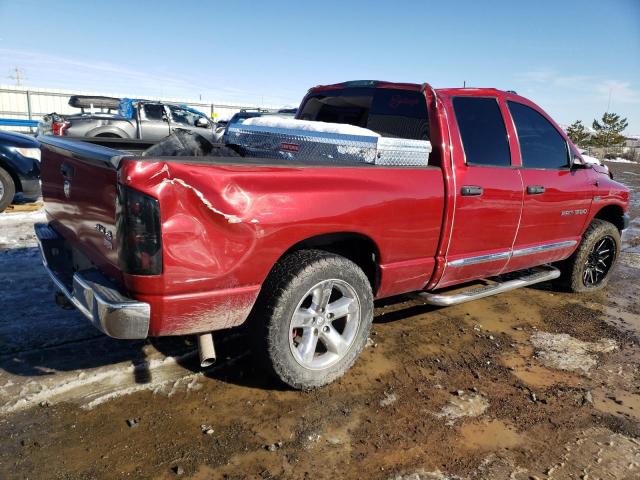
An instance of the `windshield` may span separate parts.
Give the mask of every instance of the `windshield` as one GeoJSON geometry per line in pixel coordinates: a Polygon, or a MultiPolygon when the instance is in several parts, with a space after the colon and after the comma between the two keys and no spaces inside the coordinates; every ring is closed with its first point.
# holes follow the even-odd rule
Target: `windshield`
{"type": "Polygon", "coordinates": [[[309,96],[300,110],[298,118],[304,120],[318,121],[349,124],[370,129],[384,137],[401,138],[420,140],[429,140],[429,128],[426,101],[424,94],[414,91],[394,89],[372,88],[347,88],[339,90],[333,90],[315,93],[309,96]]]}

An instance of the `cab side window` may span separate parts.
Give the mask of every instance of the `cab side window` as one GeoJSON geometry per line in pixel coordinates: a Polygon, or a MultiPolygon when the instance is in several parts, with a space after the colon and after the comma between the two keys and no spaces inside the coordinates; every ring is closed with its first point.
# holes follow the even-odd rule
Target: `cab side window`
{"type": "Polygon", "coordinates": [[[459,128],[467,164],[470,165],[507,167],[511,165],[511,160],[505,124],[496,98],[474,97],[457,97],[453,99],[453,104],[456,120],[459,128]]]}
{"type": "Polygon", "coordinates": [[[146,120],[158,121],[162,121],[166,116],[163,104],[144,104],[143,107],[146,120]]]}
{"type": "Polygon", "coordinates": [[[552,169],[565,168],[569,166],[569,154],[566,141],[551,123],[542,115],[534,109],[523,104],[511,101],[507,101],[508,107],[514,122],[520,147],[523,168],[552,169]]]}

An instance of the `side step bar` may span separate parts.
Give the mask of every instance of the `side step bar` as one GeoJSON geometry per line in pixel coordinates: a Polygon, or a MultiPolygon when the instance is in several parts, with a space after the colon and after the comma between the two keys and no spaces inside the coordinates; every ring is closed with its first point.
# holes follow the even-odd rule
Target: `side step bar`
{"type": "Polygon", "coordinates": [[[546,265],[523,272],[522,276],[517,278],[485,286],[473,288],[462,292],[449,294],[440,294],[424,292],[417,293],[417,296],[428,304],[439,306],[448,306],[462,303],[486,297],[538,283],[555,279],[560,276],[560,272],[556,267],[546,265]]]}

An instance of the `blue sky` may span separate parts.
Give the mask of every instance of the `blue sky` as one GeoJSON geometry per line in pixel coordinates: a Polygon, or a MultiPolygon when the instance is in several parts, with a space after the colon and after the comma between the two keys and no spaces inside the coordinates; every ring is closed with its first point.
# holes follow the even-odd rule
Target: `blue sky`
{"type": "Polygon", "coordinates": [[[65,1],[46,2],[0,0],[0,83],[11,83],[12,68],[19,66],[26,77],[23,83],[28,86],[87,90],[145,96],[166,96],[221,101],[296,105],[310,86],[353,79],[375,79],[431,83],[435,88],[468,85],[512,89],[538,103],[563,125],[580,118],[589,125],[609,107],[629,119],[628,133],[640,133],[640,0],[582,1],[394,1],[265,1],[261,2],[213,1],[65,1]]]}

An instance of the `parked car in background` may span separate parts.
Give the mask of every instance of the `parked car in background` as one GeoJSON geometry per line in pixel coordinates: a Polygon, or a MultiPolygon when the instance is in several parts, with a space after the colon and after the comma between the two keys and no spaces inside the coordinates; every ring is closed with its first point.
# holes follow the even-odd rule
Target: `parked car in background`
{"type": "Polygon", "coordinates": [[[154,101],[135,99],[116,99],[108,97],[83,97],[75,96],[70,99],[70,105],[81,109],[80,113],[72,115],[60,115],[55,113],[45,116],[38,128],[38,135],[53,135],[75,137],[95,137],[145,140],[150,141],[157,141],[169,135],[176,129],[182,129],[198,132],[209,139],[213,139],[214,124],[204,113],[184,105],[177,105],[154,101]]]}
{"type": "Polygon", "coordinates": [[[0,131],[0,212],[4,211],[13,201],[16,195],[20,195],[26,200],[36,200],[40,195],[40,143],[32,137],[16,133],[0,131]]]}

